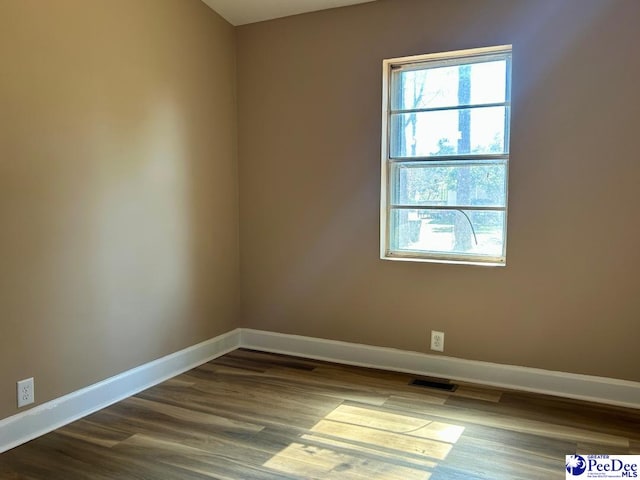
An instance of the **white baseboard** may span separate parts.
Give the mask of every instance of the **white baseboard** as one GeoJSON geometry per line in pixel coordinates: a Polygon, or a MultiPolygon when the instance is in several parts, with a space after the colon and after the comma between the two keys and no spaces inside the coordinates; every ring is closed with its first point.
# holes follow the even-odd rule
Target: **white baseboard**
{"type": "Polygon", "coordinates": [[[419,375],[439,377],[453,380],[582,400],[632,408],[640,408],[640,383],[602,377],[551,371],[533,368],[482,362],[374,346],[248,329],[240,329],[240,346],[246,348],[378,369],[396,371],[419,375]]]}
{"type": "Polygon", "coordinates": [[[240,347],[378,369],[396,371],[545,394],[640,409],[640,383],[601,377],[550,371],[525,367],[496,364],[352,343],[240,328],[138,367],[0,421],[0,453],[8,450],[70,423],[240,347]]]}
{"type": "Polygon", "coordinates": [[[236,349],[239,345],[240,331],[237,329],[127,371],[100,382],[7,418],[0,421],[0,453],[20,445],[117,402],[222,355],[236,349]]]}

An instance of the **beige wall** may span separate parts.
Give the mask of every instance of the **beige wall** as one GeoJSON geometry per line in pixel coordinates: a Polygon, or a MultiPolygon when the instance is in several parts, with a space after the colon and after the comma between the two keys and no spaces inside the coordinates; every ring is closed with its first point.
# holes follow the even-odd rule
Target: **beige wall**
{"type": "Polygon", "coordinates": [[[635,144],[639,106],[637,91],[640,5],[636,0],[389,0],[242,27],[235,30],[198,0],[0,0],[0,419],[15,413],[15,381],[34,375],[38,404],[236,327],[239,311],[236,114],[239,128],[242,326],[421,351],[425,351],[429,329],[446,331],[446,354],[458,357],[639,380],[637,345],[640,339],[639,252],[640,225],[635,205],[640,173],[635,144]],[[378,232],[381,70],[382,58],[506,43],[515,45],[508,267],[490,268],[389,262],[378,259],[378,232]],[[239,106],[236,113],[235,37],[237,41],[239,106]]]}
{"type": "Polygon", "coordinates": [[[15,381],[34,375],[37,401],[41,403],[236,327],[238,305],[237,171],[235,157],[235,33],[233,28],[198,0],[0,0],[0,379],[0,419],[15,412],[15,381]]]}
{"type": "Polygon", "coordinates": [[[245,26],[238,29],[238,95],[241,235],[242,326],[419,351],[426,351],[429,330],[440,329],[446,333],[446,354],[469,359],[639,380],[640,302],[640,227],[637,195],[640,178],[638,148],[640,4],[637,0],[380,0],[374,3],[245,26]],[[383,261],[378,258],[381,61],[386,57],[513,43],[513,119],[510,182],[508,267],[494,268],[383,261]]]}

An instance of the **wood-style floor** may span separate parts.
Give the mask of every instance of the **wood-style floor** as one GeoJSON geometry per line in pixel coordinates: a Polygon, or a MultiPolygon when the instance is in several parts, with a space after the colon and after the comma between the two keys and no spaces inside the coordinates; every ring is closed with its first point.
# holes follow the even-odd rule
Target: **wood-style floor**
{"type": "Polygon", "coordinates": [[[413,376],[244,350],[238,350],[22,446],[0,455],[0,479],[57,480],[150,479],[159,480],[232,479],[236,480],[265,479],[394,480],[565,479],[565,454],[640,454],[640,412],[538,395],[461,384],[454,393],[410,385],[413,376]]]}

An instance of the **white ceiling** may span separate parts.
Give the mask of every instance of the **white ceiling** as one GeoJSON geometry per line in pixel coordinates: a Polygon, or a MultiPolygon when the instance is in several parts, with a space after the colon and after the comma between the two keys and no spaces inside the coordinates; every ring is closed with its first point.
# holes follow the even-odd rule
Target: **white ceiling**
{"type": "Polygon", "coordinates": [[[309,12],[356,4],[369,2],[375,0],[201,0],[235,26],[309,12]]]}

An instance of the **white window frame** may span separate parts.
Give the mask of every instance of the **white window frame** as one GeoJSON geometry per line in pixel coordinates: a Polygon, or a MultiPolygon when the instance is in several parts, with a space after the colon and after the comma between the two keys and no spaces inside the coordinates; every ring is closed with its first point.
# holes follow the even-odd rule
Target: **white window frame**
{"type": "MultiPolygon", "coordinates": [[[[511,63],[512,45],[497,46],[387,59],[383,61],[382,130],[382,141],[380,227],[380,259],[390,260],[493,266],[506,266],[508,199],[508,176],[510,153],[509,144],[511,125],[511,63]],[[417,66],[432,63],[446,64],[450,60],[452,65],[471,63],[474,57],[485,57],[492,55],[508,55],[507,74],[506,72],[507,89],[505,101],[506,110],[505,153],[500,155],[490,154],[474,154],[473,159],[488,160],[498,158],[506,160],[505,185],[505,206],[493,209],[505,212],[503,254],[497,257],[482,255],[460,254],[443,252],[405,251],[391,250],[391,197],[392,189],[390,185],[391,177],[391,165],[398,159],[392,159],[390,154],[391,122],[391,75],[393,70],[399,67],[409,68],[412,64],[417,66]]],[[[458,156],[451,156],[447,160],[456,160],[458,156]]],[[[407,158],[407,162],[420,160],[407,158]]],[[[419,210],[428,207],[415,207],[419,210]]],[[[482,210],[493,210],[490,208],[482,208],[482,210]]]]}

